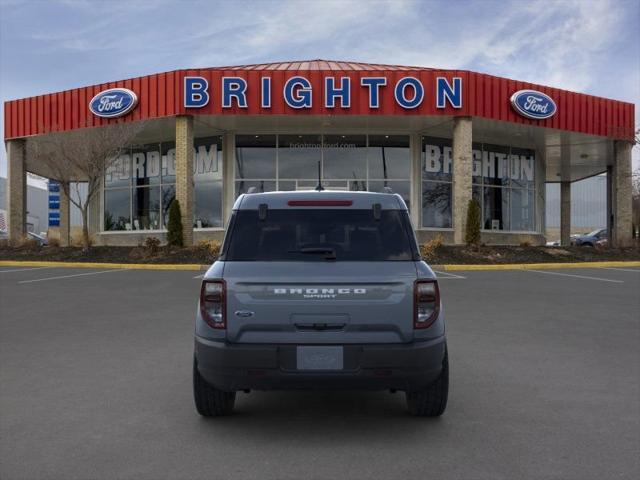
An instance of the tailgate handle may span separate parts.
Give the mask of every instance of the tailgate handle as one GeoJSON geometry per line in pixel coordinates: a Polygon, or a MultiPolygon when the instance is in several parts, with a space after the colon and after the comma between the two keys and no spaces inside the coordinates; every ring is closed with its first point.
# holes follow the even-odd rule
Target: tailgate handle
{"type": "Polygon", "coordinates": [[[338,331],[343,330],[346,324],[344,323],[295,323],[295,327],[299,330],[308,331],[338,331]]]}

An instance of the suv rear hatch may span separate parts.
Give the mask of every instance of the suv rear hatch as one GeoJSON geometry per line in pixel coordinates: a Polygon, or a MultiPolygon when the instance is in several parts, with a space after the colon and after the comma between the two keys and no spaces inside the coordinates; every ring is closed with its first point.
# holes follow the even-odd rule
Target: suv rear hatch
{"type": "Polygon", "coordinates": [[[227,341],[234,343],[303,343],[307,344],[392,343],[410,342],[413,338],[413,289],[417,275],[414,262],[417,258],[417,249],[406,210],[381,210],[379,203],[368,209],[314,207],[269,209],[263,203],[258,210],[239,210],[234,212],[221,258],[225,263],[223,276],[226,283],[227,313],[227,341]]]}

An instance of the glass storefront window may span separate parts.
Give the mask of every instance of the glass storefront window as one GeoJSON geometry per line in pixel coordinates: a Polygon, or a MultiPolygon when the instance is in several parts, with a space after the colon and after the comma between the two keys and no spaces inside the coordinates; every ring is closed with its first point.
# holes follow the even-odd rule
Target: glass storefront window
{"type": "Polygon", "coordinates": [[[509,189],[498,187],[484,187],[484,193],[483,197],[484,207],[484,212],[483,216],[484,222],[483,228],[486,230],[509,230],[509,189]]]}
{"type": "Polygon", "coordinates": [[[370,135],[368,141],[368,175],[370,179],[409,179],[411,176],[411,167],[409,137],[405,135],[370,135]]]}
{"type": "Polygon", "coordinates": [[[511,223],[510,228],[514,231],[530,231],[534,230],[534,214],[535,194],[533,190],[519,189],[511,189],[510,204],[511,211],[510,213],[511,223]]]}
{"type": "MultiPolygon", "coordinates": [[[[382,191],[385,186],[402,195],[409,207],[411,184],[410,178],[411,164],[409,136],[405,135],[330,135],[306,134],[302,135],[286,134],[277,136],[277,141],[273,148],[274,152],[264,153],[267,158],[276,158],[277,176],[258,178],[250,178],[243,172],[236,172],[235,185],[236,196],[248,192],[249,188],[255,187],[258,192],[277,190],[281,191],[312,190],[318,185],[318,161],[321,165],[323,188],[339,190],[382,191]]],[[[256,136],[238,135],[236,140],[237,148],[245,148],[247,142],[253,143],[256,136]]]]}
{"type": "Polygon", "coordinates": [[[163,142],[161,145],[161,179],[163,184],[170,184],[175,183],[175,142],[163,142]]]}
{"type": "Polygon", "coordinates": [[[352,179],[366,178],[367,174],[367,160],[366,139],[366,135],[325,135],[323,141],[322,164],[323,162],[322,172],[323,178],[330,179],[352,179]]]}
{"type": "Polygon", "coordinates": [[[452,157],[451,140],[429,137],[422,137],[422,156],[421,167],[422,189],[422,226],[429,228],[452,228],[452,222],[452,157]]]}
{"type": "Polygon", "coordinates": [[[222,227],[222,203],[223,199],[222,190],[222,136],[217,136],[195,139],[194,176],[194,228],[217,228],[222,227]]]}
{"type": "Polygon", "coordinates": [[[222,226],[222,181],[215,182],[195,183],[194,190],[195,203],[194,208],[194,228],[213,228],[222,226]]]}
{"type": "Polygon", "coordinates": [[[132,230],[155,230],[160,229],[160,187],[134,187],[132,190],[133,207],[132,230]]]}
{"type": "Polygon", "coordinates": [[[484,144],[483,147],[483,156],[482,169],[484,185],[495,185],[508,186],[510,174],[509,159],[510,148],[502,146],[484,144]]]}
{"type": "MultiPolygon", "coordinates": [[[[156,230],[165,228],[168,220],[168,209],[175,196],[175,142],[166,142],[133,147],[110,168],[105,176],[104,207],[104,230],[156,230]],[[130,185],[134,186],[127,195],[120,187],[130,185]]],[[[222,227],[222,136],[212,136],[194,140],[194,227],[199,228],[222,227]]]]}
{"type": "MultiPolygon", "coordinates": [[[[535,231],[535,150],[473,142],[472,147],[472,197],[479,202],[483,213],[483,230],[535,231]]],[[[451,140],[424,137],[422,157],[423,205],[422,226],[426,227],[445,228],[441,225],[451,223],[441,221],[442,217],[424,211],[425,208],[437,211],[436,207],[428,205],[428,198],[433,197],[438,188],[430,183],[444,179],[450,187],[453,167],[451,157],[451,140]]],[[[447,200],[450,208],[452,201],[450,193],[448,199],[434,198],[434,202],[438,201],[442,207],[447,200]]]]}
{"type": "Polygon", "coordinates": [[[276,135],[236,135],[235,162],[236,178],[247,179],[259,179],[276,178],[276,135]]]}
{"type": "Polygon", "coordinates": [[[322,158],[322,139],[321,135],[278,135],[278,178],[283,179],[291,179],[310,178],[317,177],[317,169],[318,163],[322,158]]]}
{"type": "Polygon", "coordinates": [[[451,206],[452,184],[444,182],[436,182],[426,181],[422,183],[422,225],[435,228],[452,228],[452,210],[451,206]]]}
{"type": "Polygon", "coordinates": [[[109,188],[120,187],[125,187],[130,185],[131,173],[131,156],[128,150],[116,158],[106,170],[105,179],[105,187],[109,188]]]}
{"type": "Polygon", "coordinates": [[[130,210],[131,198],[131,189],[128,188],[124,189],[109,189],[105,190],[104,201],[104,230],[109,231],[118,230],[120,231],[131,230],[130,210]]]}
{"type": "Polygon", "coordinates": [[[535,188],[534,180],[535,164],[535,154],[534,150],[516,148],[512,148],[510,155],[510,171],[511,185],[515,187],[531,188],[531,189],[535,188]]]}
{"type": "Polygon", "coordinates": [[[452,178],[452,153],[451,140],[431,137],[423,137],[422,158],[422,180],[444,181],[451,182],[452,178]]]}
{"type": "Polygon", "coordinates": [[[159,185],[161,177],[161,155],[160,144],[151,144],[132,148],[131,152],[132,170],[132,177],[134,186],[138,186],[159,185]]]}

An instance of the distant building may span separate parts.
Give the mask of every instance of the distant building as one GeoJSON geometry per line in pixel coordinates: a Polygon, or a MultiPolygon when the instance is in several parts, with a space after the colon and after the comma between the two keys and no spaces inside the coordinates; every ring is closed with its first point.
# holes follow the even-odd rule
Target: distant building
{"type": "MultiPolygon", "coordinates": [[[[48,227],[48,194],[46,189],[37,187],[33,185],[27,185],[27,230],[36,233],[46,232],[48,227]]],[[[4,230],[7,227],[1,228],[3,222],[6,226],[7,220],[6,206],[7,198],[7,179],[0,176],[0,215],[3,219],[0,219],[0,229],[4,230]]]]}

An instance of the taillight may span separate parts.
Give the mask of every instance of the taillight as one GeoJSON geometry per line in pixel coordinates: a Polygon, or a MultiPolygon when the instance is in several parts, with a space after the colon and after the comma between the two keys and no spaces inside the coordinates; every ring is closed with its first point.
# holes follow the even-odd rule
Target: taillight
{"type": "Polygon", "coordinates": [[[436,280],[417,280],[414,285],[414,328],[419,329],[427,328],[432,325],[438,316],[440,305],[440,297],[438,284],[436,280]]]}
{"type": "Polygon", "coordinates": [[[222,329],[226,329],[226,285],[224,280],[203,280],[201,288],[200,305],[201,316],[211,328],[222,329]]]}

